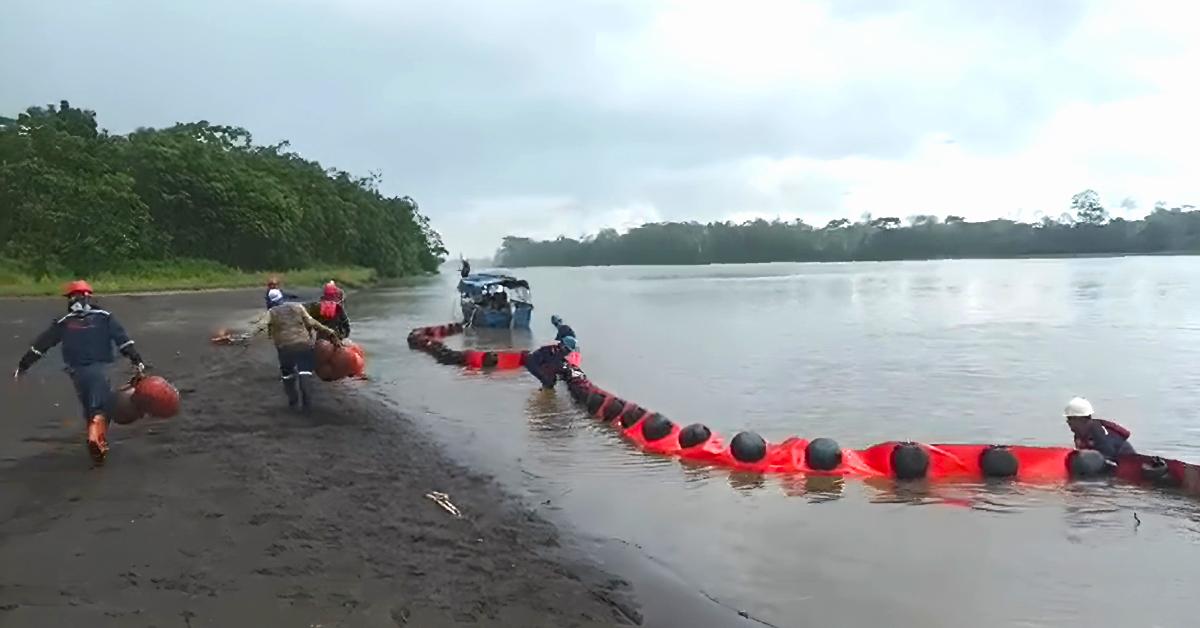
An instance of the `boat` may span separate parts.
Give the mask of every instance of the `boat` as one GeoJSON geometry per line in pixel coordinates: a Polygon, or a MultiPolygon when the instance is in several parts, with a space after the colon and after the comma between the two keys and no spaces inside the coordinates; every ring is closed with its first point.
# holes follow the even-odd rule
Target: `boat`
{"type": "Polygon", "coordinates": [[[533,307],[528,282],[510,275],[499,273],[474,273],[462,277],[458,284],[464,327],[491,328],[529,329],[533,307]]]}

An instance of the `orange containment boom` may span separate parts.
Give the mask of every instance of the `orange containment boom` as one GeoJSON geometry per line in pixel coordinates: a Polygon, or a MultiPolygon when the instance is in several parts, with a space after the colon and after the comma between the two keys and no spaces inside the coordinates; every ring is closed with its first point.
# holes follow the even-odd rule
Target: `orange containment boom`
{"type": "MultiPolygon", "coordinates": [[[[411,331],[407,338],[409,347],[433,355],[441,364],[456,365],[472,369],[514,370],[524,367],[529,351],[503,351],[455,350],[445,345],[444,338],[463,332],[463,324],[453,323],[446,325],[418,328],[411,331]]],[[[577,368],[581,362],[580,355],[576,352],[568,356],[567,361],[577,368]]]]}
{"type": "Polygon", "coordinates": [[[663,415],[611,394],[590,382],[579,370],[567,384],[573,398],[587,409],[588,414],[613,426],[626,439],[644,451],[745,471],[872,478],[948,480],[1010,479],[1032,483],[1050,483],[1111,475],[1132,482],[1179,488],[1191,494],[1200,495],[1200,467],[1179,461],[1139,455],[1123,458],[1111,464],[1099,452],[1062,447],[1013,446],[978,444],[930,444],[911,442],[886,442],[863,449],[842,449],[833,439],[792,437],[773,444],[752,431],[740,432],[728,440],[701,424],[681,426],[663,415]]]}

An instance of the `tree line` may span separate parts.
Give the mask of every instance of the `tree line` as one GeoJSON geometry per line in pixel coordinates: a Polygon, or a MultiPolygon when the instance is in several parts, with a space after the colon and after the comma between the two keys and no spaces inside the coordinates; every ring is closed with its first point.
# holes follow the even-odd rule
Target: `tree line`
{"type": "Polygon", "coordinates": [[[562,237],[549,241],[512,236],[505,237],[497,254],[496,264],[512,267],[614,265],[676,265],[726,263],[869,261],[959,258],[1000,258],[1069,255],[1200,253],[1200,212],[1190,205],[1170,207],[1160,202],[1144,220],[1112,219],[1093,190],[1077,193],[1071,202],[1072,212],[1030,223],[1004,219],[974,222],[955,216],[917,215],[905,220],[892,216],[874,218],[866,214],[861,220],[835,219],[818,228],[801,221],[757,220],[737,224],[729,222],[669,222],[645,224],[622,234],[611,228],[581,239],[562,237]]]}
{"type": "Polygon", "coordinates": [[[436,270],[446,253],[440,237],[410,197],[387,197],[379,191],[380,176],[357,177],[300,157],[284,142],[270,146],[255,145],[247,129],[198,121],[162,129],[142,128],[122,136],[98,128],[95,112],[76,108],[63,100],[59,106],[33,107],[13,118],[0,117],[0,257],[10,258],[45,276],[66,270],[78,274],[119,269],[128,263],[188,259],[209,260],[246,270],[302,268],[319,265],[352,265],[373,268],[383,277],[436,270]]]}

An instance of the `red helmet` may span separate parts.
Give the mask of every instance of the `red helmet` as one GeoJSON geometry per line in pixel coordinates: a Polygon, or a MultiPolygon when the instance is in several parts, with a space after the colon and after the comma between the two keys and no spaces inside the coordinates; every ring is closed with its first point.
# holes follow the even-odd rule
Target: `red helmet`
{"type": "Polygon", "coordinates": [[[340,289],[336,286],[335,282],[331,280],[326,284],[324,286],[323,295],[328,298],[338,298],[341,293],[340,289]]]}
{"type": "Polygon", "coordinates": [[[267,288],[270,289],[274,288],[278,288],[279,284],[279,279],[273,276],[268,279],[267,284],[267,288]]]}
{"type": "Polygon", "coordinates": [[[78,294],[82,294],[91,295],[93,292],[92,288],[88,282],[84,280],[76,280],[66,284],[63,290],[63,296],[68,297],[78,294]]]}

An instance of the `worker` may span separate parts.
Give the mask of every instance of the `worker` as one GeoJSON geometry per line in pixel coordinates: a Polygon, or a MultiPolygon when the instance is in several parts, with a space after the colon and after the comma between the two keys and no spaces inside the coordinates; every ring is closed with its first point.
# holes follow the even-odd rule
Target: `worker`
{"type": "Polygon", "coordinates": [[[556,314],[551,316],[551,323],[556,329],[556,335],[555,340],[560,341],[566,337],[577,337],[573,329],[569,325],[565,324],[560,316],[556,314]]]}
{"type": "Polygon", "coordinates": [[[144,371],[145,366],[135,344],[115,317],[92,301],[93,290],[87,281],[78,280],[70,283],[64,288],[63,294],[67,299],[68,314],[56,320],[39,335],[21,359],[14,375],[17,380],[50,349],[61,343],[62,358],[75,389],[87,427],[87,448],[94,464],[99,466],[104,464],[109,448],[106,436],[112,396],[107,368],[113,361],[113,345],[130,361],[139,373],[144,371]]]}
{"type": "Polygon", "coordinates": [[[280,280],[276,277],[272,276],[267,283],[267,294],[263,296],[267,309],[271,309],[271,302],[269,296],[271,290],[279,290],[285,300],[296,301],[300,300],[300,296],[290,293],[283,293],[280,287],[280,280]]]}
{"type": "Polygon", "coordinates": [[[471,267],[468,261],[464,257],[461,261],[460,275],[463,279],[469,276],[471,272],[471,267]]]}
{"type": "Polygon", "coordinates": [[[1088,449],[1098,451],[1110,462],[1115,462],[1118,457],[1130,456],[1136,453],[1128,441],[1131,434],[1129,430],[1112,421],[1095,418],[1092,404],[1084,398],[1076,397],[1069,401],[1064,411],[1067,422],[1074,435],[1076,449],[1088,449]]]}
{"type": "Polygon", "coordinates": [[[343,305],[344,297],[344,292],[331,280],[324,286],[322,295],[319,300],[308,305],[307,309],[310,315],[318,321],[335,331],[341,339],[350,337],[350,321],[343,305]]]}
{"type": "Polygon", "coordinates": [[[540,348],[530,353],[526,359],[525,366],[542,384],[544,389],[553,389],[559,377],[565,374],[568,368],[567,355],[577,350],[577,342],[574,337],[568,336],[560,341],[540,348]]]}
{"type": "Polygon", "coordinates": [[[337,333],[313,318],[301,303],[287,302],[278,288],[268,291],[268,300],[271,305],[264,320],[250,333],[251,338],[268,329],[277,351],[282,381],[289,407],[295,409],[298,404],[307,412],[311,407],[311,395],[310,382],[315,370],[314,332],[326,336],[336,345],[341,344],[337,333]]]}

